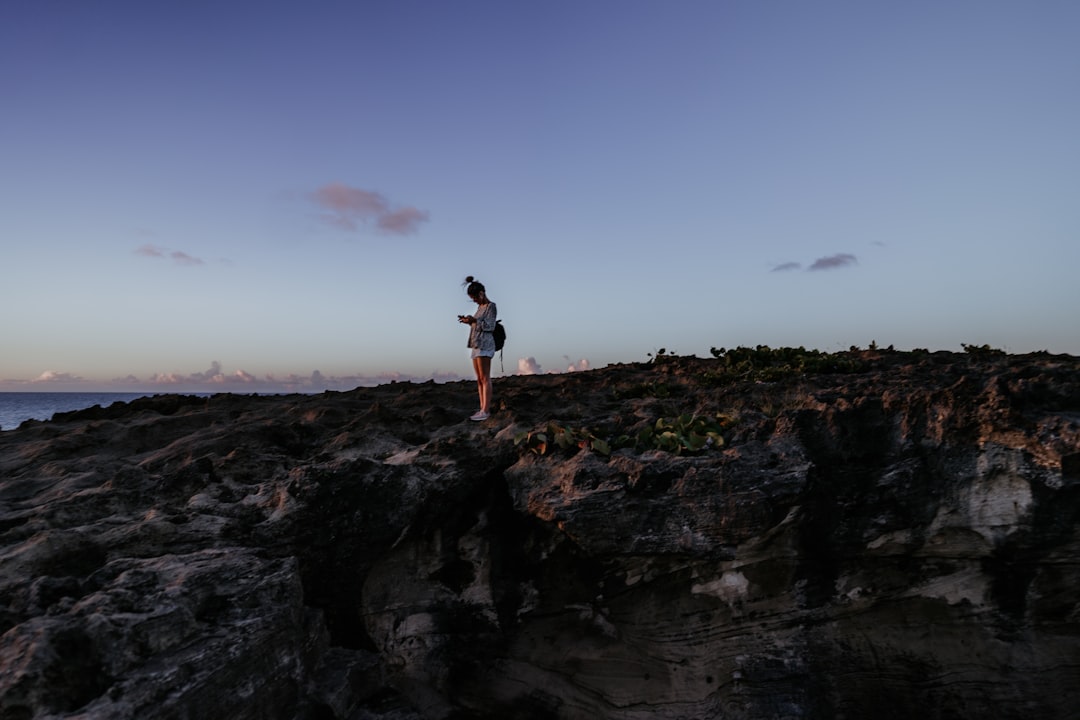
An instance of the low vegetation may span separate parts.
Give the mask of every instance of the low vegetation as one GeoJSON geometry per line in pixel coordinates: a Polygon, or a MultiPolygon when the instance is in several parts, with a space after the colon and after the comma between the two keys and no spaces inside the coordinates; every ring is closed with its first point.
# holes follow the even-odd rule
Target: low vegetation
{"type": "Polygon", "coordinates": [[[1005,351],[1000,349],[994,348],[986,344],[979,346],[966,343],[961,343],[962,347],[967,354],[979,358],[984,358],[1001,357],[1006,355],[1005,351]]]}
{"type": "Polygon", "coordinates": [[[873,360],[858,353],[858,347],[846,353],[831,353],[799,347],[771,348],[762,344],[753,348],[741,347],[730,349],[712,347],[709,353],[720,362],[719,367],[711,371],[711,381],[745,379],[772,381],[797,375],[835,373],[860,373],[869,371],[874,365],[873,360]]]}
{"type": "Polygon", "coordinates": [[[671,418],[660,418],[634,433],[602,438],[594,431],[587,428],[575,428],[550,422],[540,430],[519,433],[513,442],[524,453],[543,455],[559,450],[574,450],[587,449],[607,456],[616,449],[628,448],[638,452],[655,449],[676,454],[695,454],[721,448],[725,443],[723,432],[735,422],[730,416],[709,417],[687,414],[671,418]]]}
{"type": "MultiPolygon", "coordinates": [[[[704,453],[725,446],[724,433],[735,424],[738,410],[733,410],[731,414],[712,416],[689,414],[662,417],[626,432],[617,429],[610,432],[549,422],[540,429],[519,433],[513,441],[521,452],[544,455],[558,451],[590,450],[606,456],[619,449],[629,449],[636,452],[659,450],[679,455],[704,453]]],[[[853,345],[848,351],[828,352],[800,347],[771,348],[765,345],[729,349],[712,347],[709,352],[715,361],[695,369],[699,380],[712,385],[726,385],[743,382],[764,383],[763,389],[775,382],[819,374],[855,374],[868,372],[881,366],[883,353],[898,353],[892,345],[882,349],[872,341],[865,350],[853,345]]],[[[637,399],[671,399],[683,393],[678,380],[658,378],[615,389],[613,393],[616,400],[637,399]]],[[[812,395],[792,394],[789,383],[787,393],[781,397],[761,396],[754,408],[766,417],[774,417],[787,408],[806,406],[813,401],[812,395]]],[[[664,348],[648,353],[650,365],[677,367],[684,361],[701,362],[698,358],[681,356],[664,348]]],[[[962,344],[964,351],[974,358],[994,358],[1005,355],[1004,351],[985,345],[962,344]]],[[[908,354],[915,356],[928,355],[929,350],[915,349],[908,354]]]]}

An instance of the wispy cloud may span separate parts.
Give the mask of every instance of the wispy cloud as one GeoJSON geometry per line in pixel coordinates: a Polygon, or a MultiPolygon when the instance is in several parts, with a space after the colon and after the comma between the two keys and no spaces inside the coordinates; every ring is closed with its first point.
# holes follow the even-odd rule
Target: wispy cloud
{"type": "MultiPolygon", "coordinates": [[[[848,253],[838,253],[833,255],[821,257],[817,259],[810,265],[806,269],[807,272],[812,272],[836,269],[856,265],[858,264],[858,259],[855,255],[848,253]]],[[[801,263],[793,261],[786,261],[772,267],[771,272],[791,272],[799,270],[804,267],[801,263]]]]}
{"type": "Polygon", "coordinates": [[[204,261],[201,259],[180,251],[172,251],[170,256],[176,264],[183,265],[203,265],[204,261]]]}
{"type": "Polygon", "coordinates": [[[857,264],[857,260],[856,256],[846,253],[841,253],[817,259],[808,269],[808,271],[815,271],[835,269],[849,266],[857,264]]]}
{"type": "Polygon", "coordinates": [[[379,216],[377,224],[380,230],[394,234],[404,235],[416,232],[420,223],[425,222],[429,219],[429,214],[414,207],[405,207],[394,211],[385,213],[379,216]]]}
{"type": "Polygon", "coordinates": [[[144,244],[134,251],[135,254],[143,257],[159,259],[171,259],[174,264],[185,266],[195,266],[204,265],[205,263],[202,259],[181,251],[159,246],[152,244],[144,244]]]}
{"type": "Polygon", "coordinates": [[[335,218],[339,219],[341,225],[348,229],[356,229],[356,221],[368,221],[388,211],[388,204],[385,198],[378,193],[348,186],[341,183],[330,183],[319,188],[311,194],[311,198],[319,206],[332,212],[335,218]]]}
{"type": "Polygon", "coordinates": [[[141,256],[155,258],[164,258],[167,252],[168,252],[166,248],[162,248],[152,244],[144,244],[135,250],[134,253],[141,256]]]}
{"type": "Polygon", "coordinates": [[[342,183],[334,182],[320,187],[310,194],[311,201],[324,212],[320,217],[330,225],[353,233],[362,226],[372,224],[381,232],[398,235],[414,234],[419,228],[420,224],[429,220],[429,214],[412,206],[395,207],[380,193],[349,186],[342,183]]]}

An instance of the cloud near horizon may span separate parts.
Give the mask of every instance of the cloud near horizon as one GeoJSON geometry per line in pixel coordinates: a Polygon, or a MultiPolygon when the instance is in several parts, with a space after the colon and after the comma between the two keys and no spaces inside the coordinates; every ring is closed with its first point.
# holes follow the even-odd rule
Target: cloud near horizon
{"type": "Polygon", "coordinates": [[[429,214],[412,206],[393,208],[384,196],[376,192],[352,187],[336,181],[322,186],[310,194],[311,202],[326,212],[320,217],[330,225],[351,232],[356,232],[363,225],[374,224],[378,231],[389,234],[406,235],[416,233],[420,224],[429,220],[429,214]]]}
{"type": "Polygon", "coordinates": [[[83,379],[79,376],[68,373],[58,372],[48,370],[29,382],[34,383],[61,383],[78,382],[83,379]]]}
{"type": "Polygon", "coordinates": [[[396,372],[388,372],[371,375],[360,374],[337,376],[328,376],[317,370],[308,375],[291,373],[280,377],[270,373],[261,378],[243,369],[226,372],[219,361],[213,361],[206,371],[190,373],[173,372],[157,373],[143,378],[130,374],[107,380],[90,380],[75,374],[49,370],[32,379],[0,379],[0,390],[22,390],[34,385],[46,384],[69,391],[154,393],[227,392],[262,393],[323,392],[328,390],[343,391],[395,382],[454,382],[466,379],[460,374],[434,371],[427,375],[414,375],[396,372]]]}
{"type": "MultiPolygon", "coordinates": [[[[544,373],[538,361],[533,356],[518,358],[518,364],[517,375],[539,375],[544,373]]],[[[563,360],[568,363],[564,371],[554,370],[550,370],[545,374],[557,374],[560,372],[577,372],[587,370],[591,368],[590,360],[582,358],[575,362],[570,360],[570,356],[564,355],[563,360]]]]}
{"type": "MultiPolygon", "coordinates": [[[[224,393],[231,392],[254,393],[315,393],[327,391],[347,391],[359,387],[368,387],[395,382],[456,382],[469,379],[459,373],[433,371],[429,374],[420,375],[395,372],[387,372],[371,375],[357,374],[337,376],[325,375],[317,369],[308,375],[291,373],[280,376],[269,373],[261,378],[242,369],[226,371],[219,361],[212,361],[206,371],[189,373],[173,372],[155,373],[141,378],[132,374],[115,377],[110,380],[91,380],[72,373],[49,370],[32,379],[0,379],[0,390],[21,390],[33,385],[47,384],[70,391],[94,392],[171,393],[224,393]]],[[[549,370],[545,373],[534,357],[519,358],[516,375],[554,374],[587,370],[591,368],[589,360],[583,358],[575,362],[564,356],[568,364],[564,370],[549,370]]]]}
{"type": "Polygon", "coordinates": [[[567,367],[567,372],[572,372],[585,371],[591,368],[588,359],[583,358],[575,362],[570,362],[569,356],[564,356],[564,359],[571,363],[567,367]]]}
{"type": "Polygon", "coordinates": [[[518,359],[518,375],[536,375],[541,374],[541,367],[534,357],[531,356],[526,358],[524,357],[518,359]]]}
{"type": "Polygon", "coordinates": [[[773,267],[772,272],[781,272],[797,270],[801,268],[801,264],[797,262],[785,262],[780,264],[773,267]]]}

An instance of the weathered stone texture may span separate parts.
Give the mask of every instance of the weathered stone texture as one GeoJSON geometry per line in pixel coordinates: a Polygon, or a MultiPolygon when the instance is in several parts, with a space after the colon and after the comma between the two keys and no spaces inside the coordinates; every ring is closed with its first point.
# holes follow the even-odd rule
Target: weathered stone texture
{"type": "Polygon", "coordinates": [[[167,396],[64,415],[0,434],[0,711],[3,720],[173,718],[400,720],[424,718],[1076,718],[1080,695],[1080,360],[1059,356],[974,357],[945,354],[864,353],[861,373],[779,377],[774,383],[717,381],[714,361],[681,358],[561,376],[497,379],[499,410],[488,423],[469,424],[474,385],[399,384],[317,396],[188,398],[167,396]],[[575,447],[536,455],[513,443],[516,435],[554,423],[610,438],[685,412],[729,417],[724,447],[693,455],[627,448],[606,455],[575,447]]]}

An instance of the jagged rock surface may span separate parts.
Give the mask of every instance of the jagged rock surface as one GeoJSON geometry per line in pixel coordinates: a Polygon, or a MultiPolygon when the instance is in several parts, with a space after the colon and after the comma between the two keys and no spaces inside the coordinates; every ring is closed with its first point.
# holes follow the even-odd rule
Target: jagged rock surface
{"type": "Polygon", "coordinates": [[[718,381],[716,361],[681,358],[558,376],[497,378],[498,412],[486,423],[469,424],[474,384],[400,384],[315,396],[164,396],[69,414],[0,434],[0,716],[7,720],[55,718],[408,719],[417,718],[1067,718],[1080,704],[1080,360],[1048,355],[993,357],[865,352],[859,373],[781,377],[770,383],[718,381]],[[729,416],[725,447],[689,456],[639,449],[526,452],[513,438],[551,422],[612,437],[685,412],[729,416]]]}

